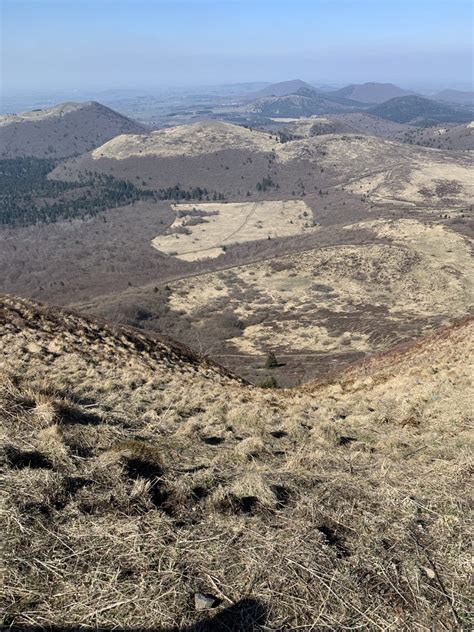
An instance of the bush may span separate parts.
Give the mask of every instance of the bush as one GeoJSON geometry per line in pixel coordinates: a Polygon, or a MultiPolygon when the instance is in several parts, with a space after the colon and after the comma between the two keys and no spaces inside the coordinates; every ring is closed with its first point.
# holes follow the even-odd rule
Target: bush
{"type": "Polygon", "coordinates": [[[272,376],[268,376],[257,385],[258,386],[265,389],[278,388],[278,384],[276,379],[272,376]]]}
{"type": "Polygon", "coordinates": [[[270,369],[274,368],[278,366],[278,361],[274,353],[270,352],[267,356],[265,363],[265,368],[270,369]]]}

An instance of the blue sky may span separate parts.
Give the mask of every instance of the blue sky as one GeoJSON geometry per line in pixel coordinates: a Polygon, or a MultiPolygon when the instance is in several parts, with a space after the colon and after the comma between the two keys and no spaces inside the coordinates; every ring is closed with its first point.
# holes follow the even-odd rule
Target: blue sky
{"type": "Polygon", "coordinates": [[[472,4],[465,0],[174,0],[1,0],[1,27],[2,87],[4,92],[26,89],[82,89],[133,88],[280,80],[299,78],[314,82],[340,84],[348,82],[391,81],[404,85],[456,85],[468,83],[472,77],[472,4]]]}

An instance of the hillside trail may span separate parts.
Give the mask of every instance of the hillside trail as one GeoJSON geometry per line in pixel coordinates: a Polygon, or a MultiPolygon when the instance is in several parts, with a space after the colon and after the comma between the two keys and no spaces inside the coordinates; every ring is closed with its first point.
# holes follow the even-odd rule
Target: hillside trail
{"type": "Polygon", "coordinates": [[[256,210],[258,202],[255,202],[252,208],[246,216],[242,223],[233,231],[229,234],[222,240],[218,243],[212,245],[205,248],[190,250],[179,254],[184,255],[193,254],[210,250],[221,247],[226,242],[243,229],[246,225],[256,210]]]}

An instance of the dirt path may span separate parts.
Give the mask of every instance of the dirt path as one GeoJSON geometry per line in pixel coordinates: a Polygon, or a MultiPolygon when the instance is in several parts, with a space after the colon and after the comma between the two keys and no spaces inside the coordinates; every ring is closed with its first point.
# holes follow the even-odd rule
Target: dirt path
{"type": "Polygon", "coordinates": [[[349,178],[343,182],[338,183],[325,187],[326,190],[337,188],[343,186],[345,187],[350,185],[363,179],[376,176],[380,174],[384,174],[391,175],[393,170],[406,164],[404,162],[400,162],[395,164],[388,168],[380,169],[362,174],[349,178]]]}
{"type": "Polygon", "coordinates": [[[196,249],[179,253],[179,256],[199,253],[214,249],[215,248],[219,248],[235,235],[241,231],[246,225],[251,217],[255,213],[257,206],[258,202],[255,202],[252,208],[246,216],[242,223],[233,231],[222,240],[218,243],[204,248],[196,249]]]}

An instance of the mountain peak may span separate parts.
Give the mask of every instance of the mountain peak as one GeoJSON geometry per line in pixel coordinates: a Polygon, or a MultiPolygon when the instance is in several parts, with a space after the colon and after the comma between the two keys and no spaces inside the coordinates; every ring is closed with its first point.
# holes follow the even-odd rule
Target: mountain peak
{"type": "Polygon", "coordinates": [[[291,80],[282,82],[274,83],[259,91],[246,96],[250,99],[254,99],[264,97],[280,97],[294,94],[299,90],[303,88],[307,89],[314,90],[312,86],[306,82],[300,79],[291,80]]]}
{"type": "Polygon", "coordinates": [[[412,92],[405,90],[391,83],[367,82],[362,84],[351,84],[341,89],[331,93],[332,95],[345,98],[363,103],[381,103],[391,98],[413,94],[412,92]]]}

